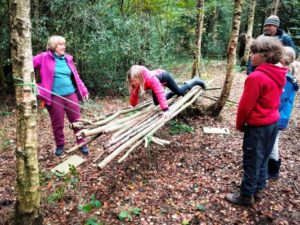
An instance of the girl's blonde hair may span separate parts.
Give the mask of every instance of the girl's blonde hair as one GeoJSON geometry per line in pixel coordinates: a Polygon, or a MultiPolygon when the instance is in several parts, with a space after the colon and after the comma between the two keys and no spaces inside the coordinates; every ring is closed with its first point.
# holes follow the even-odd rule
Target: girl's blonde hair
{"type": "Polygon", "coordinates": [[[144,92],[144,82],[145,82],[142,74],[142,70],[141,66],[137,65],[133,65],[127,72],[127,78],[129,91],[130,93],[133,89],[131,82],[134,79],[138,80],[140,87],[140,91],[142,95],[144,92]]]}
{"type": "Polygon", "coordinates": [[[296,57],[296,55],[294,49],[290,47],[286,46],[284,46],[283,49],[283,54],[282,61],[283,59],[283,64],[288,67],[289,71],[293,76],[298,77],[300,73],[300,67],[299,62],[295,61],[296,57]]]}
{"type": "Polygon", "coordinates": [[[294,49],[290,47],[286,46],[284,46],[283,49],[283,55],[282,60],[283,60],[285,65],[288,66],[295,60],[296,56],[294,49]]]}
{"type": "Polygon", "coordinates": [[[289,69],[293,76],[295,76],[297,79],[299,83],[300,81],[300,62],[299,62],[295,60],[296,61],[294,61],[289,65],[289,69]]]}
{"type": "Polygon", "coordinates": [[[65,38],[61,36],[57,35],[55,35],[51,36],[48,40],[47,45],[47,50],[49,50],[54,51],[56,48],[58,44],[59,43],[61,42],[66,43],[65,38]]]}

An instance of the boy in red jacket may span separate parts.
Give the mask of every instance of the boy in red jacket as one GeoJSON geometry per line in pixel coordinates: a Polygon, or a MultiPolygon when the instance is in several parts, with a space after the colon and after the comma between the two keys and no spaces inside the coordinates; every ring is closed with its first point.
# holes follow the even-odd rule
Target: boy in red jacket
{"type": "Polygon", "coordinates": [[[243,147],[243,166],[244,172],[239,192],[226,195],[225,199],[234,204],[249,206],[253,204],[254,200],[258,201],[262,199],[262,190],[266,187],[267,173],[267,167],[268,159],[274,144],[277,132],[277,122],[280,116],[278,109],[280,102],[280,98],[285,82],[285,74],[288,72],[286,68],[276,65],[280,60],[282,56],[282,45],[279,41],[272,37],[260,37],[253,41],[251,47],[251,58],[252,64],[257,68],[247,78],[244,85],[244,90],[240,100],[237,113],[236,124],[237,129],[244,132],[243,147]]]}

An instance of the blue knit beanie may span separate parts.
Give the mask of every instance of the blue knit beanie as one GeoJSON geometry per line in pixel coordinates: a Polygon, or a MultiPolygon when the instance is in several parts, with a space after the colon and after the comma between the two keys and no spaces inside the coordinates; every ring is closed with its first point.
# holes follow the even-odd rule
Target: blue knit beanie
{"type": "Polygon", "coordinates": [[[277,27],[279,27],[280,23],[279,17],[275,15],[272,15],[268,17],[265,21],[264,26],[269,25],[273,25],[277,27]]]}

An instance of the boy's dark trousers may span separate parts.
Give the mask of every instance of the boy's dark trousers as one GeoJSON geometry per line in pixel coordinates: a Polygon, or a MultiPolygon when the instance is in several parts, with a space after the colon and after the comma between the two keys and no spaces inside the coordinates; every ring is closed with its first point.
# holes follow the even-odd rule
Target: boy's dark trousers
{"type": "Polygon", "coordinates": [[[241,189],[241,194],[245,196],[253,196],[258,191],[263,190],[266,186],[267,175],[268,165],[268,159],[270,155],[274,145],[277,133],[277,122],[269,125],[261,126],[251,126],[249,125],[245,126],[243,145],[243,166],[244,172],[242,180],[241,189]]]}

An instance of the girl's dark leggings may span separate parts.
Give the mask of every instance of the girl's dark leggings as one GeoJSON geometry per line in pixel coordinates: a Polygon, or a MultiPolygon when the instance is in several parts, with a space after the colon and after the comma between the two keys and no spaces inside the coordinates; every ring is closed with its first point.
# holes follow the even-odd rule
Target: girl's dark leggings
{"type": "MultiPolygon", "coordinates": [[[[169,72],[166,71],[158,75],[157,76],[157,77],[162,84],[170,89],[175,95],[182,96],[185,94],[185,89],[178,86],[178,85],[169,72]]],[[[152,90],[152,95],[155,105],[158,105],[159,103],[156,96],[154,92],[152,90]]]]}

